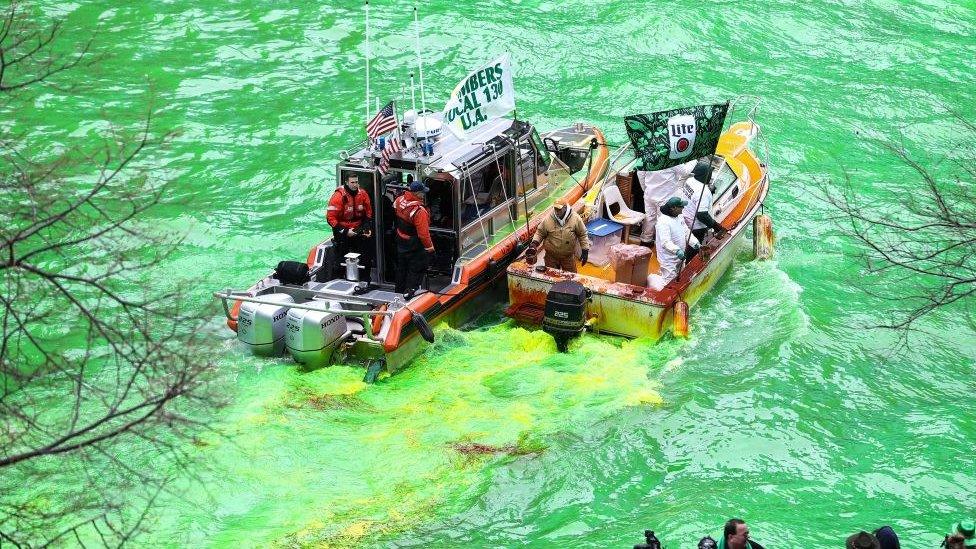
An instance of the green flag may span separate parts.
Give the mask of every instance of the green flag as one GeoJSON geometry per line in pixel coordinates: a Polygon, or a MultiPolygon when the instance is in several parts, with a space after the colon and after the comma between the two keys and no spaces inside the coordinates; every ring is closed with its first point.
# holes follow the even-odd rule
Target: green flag
{"type": "Polygon", "coordinates": [[[626,129],[636,154],[642,161],[644,170],[655,171],[673,167],[692,159],[701,158],[714,153],[723,128],[724,120],[729,107],[729,103],[702,105],[647,114],[633,115],[624,118],[626,129]]]}

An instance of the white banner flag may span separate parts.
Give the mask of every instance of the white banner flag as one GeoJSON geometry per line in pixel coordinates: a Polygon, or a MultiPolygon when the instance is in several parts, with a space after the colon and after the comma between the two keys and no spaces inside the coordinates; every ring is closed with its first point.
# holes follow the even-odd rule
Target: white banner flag
{"type": "Polygon", "coordinates": [[[506,53],[497,59],[473,71],[457,85],[443,111],[444,123],[457,137],[463,139],[466,133],[490,120],[507,114],[515,109],[515,100],[510,55],[506,53]]]}

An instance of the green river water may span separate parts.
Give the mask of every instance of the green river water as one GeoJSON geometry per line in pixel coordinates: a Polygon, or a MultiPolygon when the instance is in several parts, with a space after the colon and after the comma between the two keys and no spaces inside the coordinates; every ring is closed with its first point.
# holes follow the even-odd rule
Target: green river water
{"type": "MultiPolygon", "coordinates": [[[[840,235],[811,191],[818,180],[841,181],[846,172],[862,195],[887,205],[918,182],[867,136],[901,136],[908,151],[938,160],[959,132],[947,109],[976,120],[976,4],[972,0],[656,1],[430,1],[421,7],[428,99],[436,110],[467,70],[507,50],[513,54],[519,114],[544,129],[581,120],[598,124],[617,143],[624,141],[622,116],[748,94],[763,97],[759,118],[770,144],[772,187],[767,205],[779,236],[775,261],[753,263],[745,246],[726,278],[693,311],[691,340],[652,343],[586,335],[567,356],[556,353],[550,337],[507,324],[498,305],[467,330],[437,329],[438,341],[409,369],[372,387],[362,384],[363,370],[331,368],[300,375],[290,361],[247,357],[215,316],[214,345],[224,349],[219,384],[231,404],[207,419],[223,437],[205,437],[191,450],[201,463],[197,480],[181,480],[182,497],[164,495],[147,521],[150,532],[136,544],[228,547],[282,545],[426,547],[470,546],[630,546],[652,527],[670,548],[691,547],[707,532],[717,537],[724,519],[740,515],[767,547],[839,547],[850,532],[892,523],[908,547],[936,547],[952,519],[976,512],[975,334],[949,312],[924,320],[933,335],[914,338],[904,352],[891,353],[892,334],[866,329],[889,318],[893,305],[851,286],[862,274],[851,242],[840,235]],[[471,443],[508,447],[509,452],[471,455],[458,450],[471,443]]],[[[67,40],[100,27],[93,49],[107,58],[72,75],[88,84],[80,94],[44,93],[27,115],[36,139],[53,144],[97,134],[103,116],[137,119],[153,91],[162,126],[182,131],[172,147],[151,153],[187,205],[156,210],[154,223],[187,233],[185,244],[158,274],[160,284],[181,276],[198,280],[194,296],[204,304],[214,289],[248,286],[281,259],[303,259],[309,247],[329,233],[323,214],[339,152],[362,137],[365,45],[361,2],[161,1],[46,1],[48,15],[67,18],[67,40]]],[[[398,97],[413,68],[412,3],[382,0],[373,3],[373,90],[384,99],[398,97]]]]}

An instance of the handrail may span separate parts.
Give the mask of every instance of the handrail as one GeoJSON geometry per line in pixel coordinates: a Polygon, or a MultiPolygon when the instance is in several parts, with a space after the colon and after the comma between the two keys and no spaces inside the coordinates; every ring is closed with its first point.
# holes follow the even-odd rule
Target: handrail
{"type": "Polygon", "coordinates": [[[258,299],[250,296],[236,294],[229,290],[223,292],[214,292],[214,296],[218,298],[222,301],[227,318],[231,319],[227,305],[227,299],[238,301],[280,306],[291,309],[291,308],[336,314],[344,316],[353,316],[363,319],[367,337],[372,340],[377,341],[372,331],[371,317],[376,316],[383,316],[392,317],[401,309],[382,311],[360,311],[340,309],[334,309],[330,307],[319,307],[296,303],[285,303],[269,300],[258,299]]]}
{"type": "MultiPolygon", "coordinates": [[[[632,143],[627,143],[625,146],[619,149],[613,158],[609,159],[607,166],[607,172],[603,180],[600,185],[604,186],[614,172],[613,171],[613,165],[622,154],[632,146],[632,143]]],[[[618,172],[624,169],[632,163],[637,161],[636,156],[634,159],[626,164],[617,171],[618,172]]]]}

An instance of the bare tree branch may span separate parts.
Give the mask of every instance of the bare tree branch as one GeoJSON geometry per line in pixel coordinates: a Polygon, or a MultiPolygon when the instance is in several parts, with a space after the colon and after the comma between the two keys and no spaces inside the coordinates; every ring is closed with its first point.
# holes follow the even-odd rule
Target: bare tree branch
{"type": "MultiPolygon", "coordinates": [[[[211,311],[191,303],[183,283],[161,284],[154,275],[182,242],[182,235],[162,231],[147,220],[157,206],[170,203],[170,182],[155,178],[145,152],[167,146],[175,133],[157,131],[151,102],[141,122],[130,131],[126,124],[110,124],[99,140],[78,142],[41,155],[31,152],[32,134],[0,129],[0,460],[0,545],[30,547],[66,544],[121,546],[141,533],[158,497],[171,479],[156,468],[130,462],[123,452],[149,453],[178,471],[191,463],[186,444],[209,427],[189,413],[191,409],[221,405],[208,383],[215,364],[204,336],[211,311]],[[49,493],[51,476],[71,476],[49,493]],[[133,492],[134,485],[148,487],[146,493],[133,492]]],[[[46,23],[36,6],[13,1],[0,17],[0,113],[11,118],[37,85],[59,91],[69,70],[92,61],[93,34],[73,50],[57,44],[71,34],[59,20],[46,23]]]]}
{"type": "MultiPolygon", "coordinates": [[[[832,217],[859,246],[868,281],[863,287],[871,295],[897,303],[898,312],[889,322],[878,326],[903,331],[913,330],[917,321],[933,312],[955,304],[968,303],[976,293],[976,172],[972,165],[976,155],[976,125],[959,114],[951,113],[962,130],[960,142],[951,150],[956,156],[948,164],[956,173],[943,175],[942,161],[926,163],[912,156],[903,145],[890,141],[877,142],[896,162],[909,168],[922,184],[919,190],[896,195],[890,202],[862,196],[856,189],[850,173],[840,185],[830,181],[820,182],[817,195],[835,213],[832,217]],[[907,294],[892,292],[890,281],[911,287],[907,294]],[[874,283],[879,289],[867,287],[874,283]]],[[[972,305],[963,305],[960,311],[973,326],[972,305]]]]}

